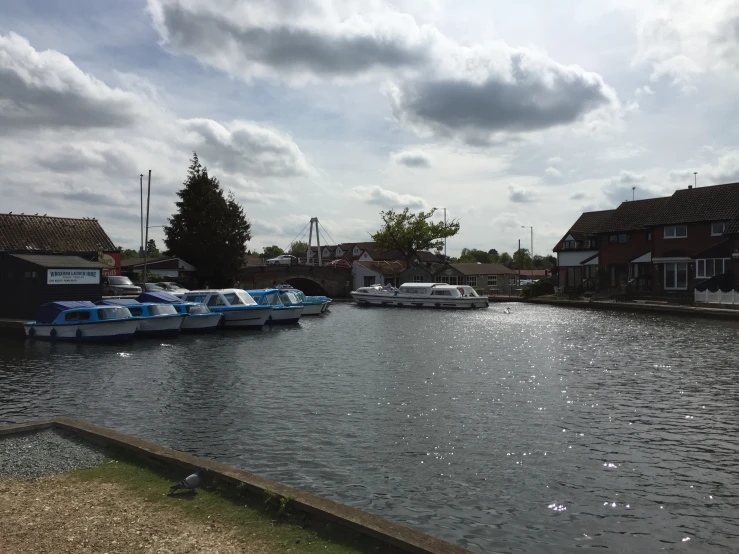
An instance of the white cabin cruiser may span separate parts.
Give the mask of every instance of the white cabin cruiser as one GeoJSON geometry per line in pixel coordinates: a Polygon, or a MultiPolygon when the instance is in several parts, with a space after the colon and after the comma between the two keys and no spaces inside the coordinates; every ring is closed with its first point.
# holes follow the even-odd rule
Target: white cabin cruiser
{"type": "Polygon", "coordinates": [[[472,287],[465,285],[456,286],[443,283],[405,283],[397,289],[389,286],[374,285],[360,288],[350,293],[358,305],[367,306],[437,308],[465,309],[487,308],[489,303],[487,298],[479,296],[472,287]]]}

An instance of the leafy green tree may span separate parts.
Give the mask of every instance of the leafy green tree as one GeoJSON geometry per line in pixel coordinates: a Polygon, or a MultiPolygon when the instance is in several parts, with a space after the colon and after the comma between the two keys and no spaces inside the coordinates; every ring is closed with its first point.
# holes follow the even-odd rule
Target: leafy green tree
{"type": "Polygon", "coordinates": [[[139,253],[138,250],[130,249],[123,249],[122,247],[118,247],[121,257],[122,260],[137,258],[139,257],[139,253]]]}
{"type": "Polygon", "coordinates": [[[498,263],[500,263],[507,267],[511,268],[512,260],[513,262],[511,255],[506,252],[504,252],[500,254],[498,263]]]}
{"type": "Polygon", "coordinates": [[[169,218],[170,225],[164,227],[166,250],[174,257],[182,258],[196,267],[198,271],[197,278],[200,284],[218,288],[228,286],[234,282],[242,265],[247,242],[251,237],[250,231],[251,225],[246,218],[242,208],[236,201],[232,193],[225,197],[219,182],[216,178],[209,175],[206,168],[201,166],[196,153],[194,153],[183,188],[177,193],[181,200],[176,203],[178,211],[169,218]]]}
{"type": "Polygon", "coordinates": [[[271,245],[273,246],[264,247],[263,252],[260,256],[264,259],[270,259],[286,253],[280,247],[276,245],[271,245]]]}
{"type": "Polygon", "coordinates": [[[475,249],[470,249],[464,248],[461,253],[460,260],[459,258],[460,263],[494,263],[493,258],[490,254],[481,250],[475,249]]]}
{"type": "Polygon", "coordinates": [[[429,222],[437,208],[433,208],[427,212],[420,211],[416,214],[411,213],[407,207],[401,213],[391,210],[380,212],[383,222],[383,227],[370,237],[382,250],[399,252],[409,265],[417,258],[418,251],[433,250],[442,250],[444,243],[443,239],[456,235],[459,231],[460,225],[458,219],[446,222],[429,222]]]}
{"type": "Polygon", "coordinates": [[[308,243],[301,241],[296,241],[290,246],[289,250],[289,254],[296,256],[305,256],[307,252],[308,248],[308,243]]]}
{"type": "Polygon", "coordinates": [[[494,263],[498,263],[499,261],[499,256],[500,256],[497,250],[493,248],[492,250],[491,248],[488,252],[492,257],[494,261],[494,263]]]}
{"type": "Polygon", "coordinates": [[[149,239],[148,243],[147,244],[147,253],[148,257],[153,258],[159,257],[160,253],[157,247],[156,248],[156,243],[154,239],[149,239]]]}
{"type": "Polygon", "coordinates": [[[532,269],[532,262],[529,250],[525,248],[521,248],[514,253],[512,263],[512,269],[532,269]]]}
{"type": "Polygon", "coordinates": [[[540,255],[535,255],[533,258],[533,269],[552,269],[556,264],[556,258],[551,255],[544,257],[540,255]]]}

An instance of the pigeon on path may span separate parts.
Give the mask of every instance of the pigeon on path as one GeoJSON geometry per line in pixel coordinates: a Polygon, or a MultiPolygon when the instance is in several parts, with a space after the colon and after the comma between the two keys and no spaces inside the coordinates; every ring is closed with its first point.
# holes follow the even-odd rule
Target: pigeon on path
{"type": "Polygon", "coordinates": [[[206,470],[201,468],[199,471],[188,476],[178,483],[174,485],[170,488],[169,495],[180,489],[185,489],[193,491],[196,495],[198,492],[197,487],[203,483],[206,470]]]}

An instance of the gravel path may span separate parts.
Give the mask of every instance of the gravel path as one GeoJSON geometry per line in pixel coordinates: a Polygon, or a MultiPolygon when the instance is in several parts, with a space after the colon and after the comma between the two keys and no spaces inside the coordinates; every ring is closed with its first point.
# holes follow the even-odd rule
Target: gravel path
{"type": "Polygon", "coordinates": [[[105,457],[102,449],[77,437],[73,434],[65,431],[49,429],[21,435],[0,436],[0,479],[15,478],[33,478],[95,467],[101,463],[105,457]]]}

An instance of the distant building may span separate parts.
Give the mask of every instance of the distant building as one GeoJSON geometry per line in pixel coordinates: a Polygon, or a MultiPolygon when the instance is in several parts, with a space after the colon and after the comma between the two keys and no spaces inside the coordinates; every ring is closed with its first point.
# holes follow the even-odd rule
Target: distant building
{"type": "Polygon", "coordinates": [[[97,220],[67,218],[18,214],[0,214],[0,288],[4,293],[4,299],[0,306],[0,317],[33,319],[41,303],[56,300],[99,300],[102,296],[101,275],[120,275],[120,254],[97,220]]]}
{"type": "MultiPolygon", "coordinates": [[[[179,258],[169,257],[156,258],[148,259],[146,264],[147,272],[178,281],[191,281],[196,272],[196,268],[190,264],[179,258]]],[[[133,258],[120,262],[124,271],[140,274],[143,272],[144,264],[144,258],[133,258]]]]}

